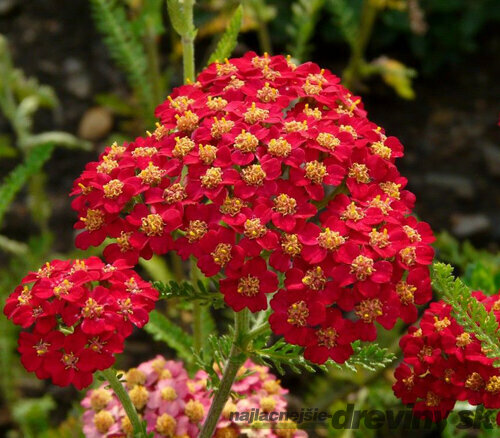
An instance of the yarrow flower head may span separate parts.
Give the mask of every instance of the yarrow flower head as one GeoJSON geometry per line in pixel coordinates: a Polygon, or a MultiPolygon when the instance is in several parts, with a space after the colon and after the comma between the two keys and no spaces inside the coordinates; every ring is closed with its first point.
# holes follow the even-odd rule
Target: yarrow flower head
{"type": "MultiPolygon", "coordinates": [[[[140,364],[137,368],[133,368],[124,373],[124,383],[131,400],[142,419],[146,421],[148,431],[154,438],[175,437],[198,437],[201,427],[210,407],[212,393],[207,387],[207,373],[199,370],[191,380],[182,363],[170,360],[158,356],[154,359],[140,364]]],[[[297,438],[308,436],[305,432],[298,430],[293,422],[265,420],[266,428],[259,430],[257,426],[262,425],[263,417],[250,419],[250,414],[257,409],[268,416],[271,411],[280,412],[286,411],[287,403],[284,396],[288,391],[281,387],[280,383],[267,367],[257,365],[247,360],[238,373],[238,377],[232,388],[234,397],[229,399],[218,422],[214,437],[238,437],[242,428],[252,428],[252,436],[281,437],[297,438]]],[[[83,430],[87,438],[99,438],[120,436],[133,437],[133,429],[118,399],[105,383],[98,388],[88,392],[82,403],[85,410],[83,414],[83,430]]]]}
{"type": "Polygon", "coordinates": [[[129,263],[174,250],[184,259],[192,257],[207,277],[217,276],[226,303],[236,311],[247,308],[254,312],[272,307],[271,326],[275,334],[284,335],[288,342],[304,346],[310,359],[320,363],[330,358],[342,363],[351,354],[350,343],[353,339],[372,340],[376,337],[375,322],[389,329],[399,317],[409,324],[417,319],[416,305],[425,304],[431,297],[428,267],[433,257],[431,227],[411,216],[415,198],[405,187],[408,181],[398,173],[394,160],[404,154],[400,142],[368,119],[360,99],[342,86],[338,77],[310,62],[297,66],[285,57],[247,53],[244,57],[210,65],[198,77],[195,83],[177,88],[155,112],[160,121],[155,131],[132,142],[108,147],[97,162],[90,163],[75,182],[73,207],[78,213],[76,245],[81,248],[100,244],[108,237],[113,239],[103,253],[108,261],[125,260],[129,263]]]}
{"type": "Polygon", "coordinates": [[[143,327],[148,320],[148,313],[153,309],[159,293],[121,261],[106,265],[97,256],[81,260],[69,261],[55,260],[27,275],[7,300],[4,310],[5,315],[16,324],[28,330],[20,333],[19,350],[24,367],[41,379],[51,378],[54,384],[61,386],[72,384],[80,390],[92,382],[92,373],[109,368],[114,362],[114,355],[123,351],[124,339],[130,335],[134,326],[143,327]]]}
{"type": "MultiPolygon", "coordinates": [[[[482,349],[481,344],[474,334],[465,331],[451,315],[451,307],[440,300],[431,304],[424,314],[419,327],[410,327],[409,333],[401,339],[400,344],[404,354],[403,361],[395,371],[396,382],[393,387],[395,394],[406,404],[413,404],[415,413],[426,416],[435,421],[442,421],[454,407],[456,401],[466,401],[473,406],[483,404],[485,408],[500,409],[500,369],[493,366],[494,360],[488,357],[482,349]]],[[[492,311],[500,322],[500,295],[486,296],[480,292],[475,292],[473,296],[484,305],[487,311],[492,311]]],[[[500,425],[500,415],[496,419],[500,425]]]]}

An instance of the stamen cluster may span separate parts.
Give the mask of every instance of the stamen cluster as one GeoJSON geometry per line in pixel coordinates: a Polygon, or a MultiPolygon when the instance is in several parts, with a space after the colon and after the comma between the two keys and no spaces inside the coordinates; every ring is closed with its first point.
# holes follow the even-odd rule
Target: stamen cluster
{"type": "Polygon", "coordinates": [[[376,338],[375,321],[390,329],[398,317],[409,323],[416,321],[416,304],[425,304],[431,297],[428,266],[432,260],[432,233],[428,225],[410,216],[416,198],[406,189],[407,179],[401,176],[393,162],[404,154],[401,143],[367,118],[361,101],[341,85],[338,77],[310,62],[297,66],[284,56],[259,56],[248,52],[244,57],[213,64],[201,73],[195,83],[177,88],[155,112],[160,121],[155,131],[128,144],[109,146],[96,162],[89,163],[73,189],[73,206],[79,213],[77,247],[101,244],[108,236],[114,240],[103,252],[108,261],[124,259],[130,263],[174,250],[185,260],[192,256],[205,276],[216,277],[227,304],[237,312],[247,307],[252,313],[272,307],[271,327],[289,342],[304,347],[306,357],[319,364],[330,358],[342,363],[353,353],[350,344],[355,338],[368,341],[376,338]]]}
{"type": "MultiPolygon", "coordinates": [[[[213,395],[207,388],[207,374],[203,371],[198,371],[193,379],[190,379],[182,363],[164,359],[161,355],[129,370],[124,375],[124,383],[130,398],[141,418],[147,422],[147,432],[156,438],[169,437],[198,437],[201,426],[208,412],[213,395]]],[[[286,411],[287,404],[284,396],[288,391],[282,388],[275,376],[269,373],[269,369],[255,364],[248,360],[238,373],[238,377],[232,387],[233,395],[227,403],[217,427],[214,437],[223,438],[235,438],[241,436],[241,428],[253,426],[257,429],[251,431],[259,436],[296,438],[308,436],[302,431],[297,430],[296,425],[288,421],[266,423],[266,429],[258,430],[259,421],[245,423],[241,421],[236,422],[229,419],[231,411],[240,414],[258,411],[266,413],[286,411]]],[[[120,436],[133,437],[133,428],[118,399],[105,383],[98,388],[89,391],[82,402],[85,411],[83,415],[83,430],[87,438],[99,438],[120,436]]]]}
{"type": "Polygon", "coordinates": [[[28,330],[20,333],[19,349],[22,363],[27,370],[36,374],[39,379],[51,378],[54,384],[61,386],[72,384],[79,390],[91,384],[94,371],[108,369],[115,361],[114,355],[123,351],[125,338],[131,334],[133,327],[143,327],[148,320],[148,313],[153,309],[159,293],[123,263],[106,264],[96,257],[81,260],[69,261],[55,260],[26,276],[7,300],[4,310],[5,315],[16,324],[28,330]]]}
{"type": "MultiPolygon", "coordinates": [[[[419,327],[410,327],[409,333],[401,339],[400,344],[404,354],[403,361],[395,371],[396,382],[393,387],[395,394],[406,404],[414,404],[414,411],[435,421],[443,420],[454,407],[456,401],[467,401],[472,405],[483,405],[487,408],[496,409],[500,408],[500,369],[493,366],[493,359],[489,358],[481,348],[481,344],[474,334],[465,331],[451,315],[451,306],[440,301],[432,303],[423,316],[419,327]]],[[[500,295],[486,296],[477,291],[473,296],[485,305],[486,310],[493,312],[500,322],[500,295]]],[[[500,425],[500,415],[497,419],[500,425]]]]}

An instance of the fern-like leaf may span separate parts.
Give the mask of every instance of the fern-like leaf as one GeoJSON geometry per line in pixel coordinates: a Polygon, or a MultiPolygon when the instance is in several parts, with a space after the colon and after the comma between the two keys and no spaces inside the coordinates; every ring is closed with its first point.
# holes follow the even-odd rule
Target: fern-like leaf
{"type": "Polygon", "coordinates": [[[210,57],[208,63],[210,64],[219,60],[223,60],[229,57],[236,46],[237,42],[238,35],[240,31],[242,23],[243,17],[243,7],[240,5],[235,11],[230,20],[227,28],[225,32],[219,41],[215,50],[210,57]]]}
{"type": "Polygon", "coordinates": [[[130,85],[139,99],[144,110],[144,114],[153,115],[156,104],[146,70],[148,65],[144,48],[134,32],[131,24],[127,19],[126,11],[123,5],[115,0],[91,0],[91,4],[95,23],[97,27],[102,34],[111,56],[117,64],[125,73],[130,85]]]}
{"type": "Polygon", "coordinates": [[[197,289],[190,282],[184,281],[179,283],[174,281],[171,281],[166,283],[158,281],[154,282],[154,287],[160,291],[160,298],[165,299],[179,298],[184,299],[187,301],[199,300],[201,304],[211,306],[214,308],[220,308],[224,306],[223,296],[217,292],[208,290],[200,279],[197,283],[197,289]]]}
{"type": "Polygon", "coordinates": [[[298,373],[305,371],[312,372],[316,372],[318,368],[326,370],[326,366],[317,366],[304,359],[302,352],[302,348],[298,346],[289,344],[281,338],[272,345],[267,347],[254,350],[251,355],[252,360],[263,365],[274,367],[282,376],[285,373],[284,366],[289,367],[293,372],[298,373]]]}
{"type": "Polygon", "coordinates": [[[144,328],[147,332],[151,334],[155,340],[163,342],[176,351],[180,357],[188,362],[193,359],[193,355],[192,351],[193,343],[191,336],[184,332],[180,327],[173,323],[160,313],[154,309],[149,316],[149,321],[144,328]]]}
{"type": "Polygon", "coordinates": [[[314,32],[316,23],[321,9],[322,9],[326,0],[297,0],[292,6],[292,20],[290,25],[287,30],[293,41],[289,46],[288,49],[294,58],[300,61],[306,57],[309,48],[308,43],[314,32]]]}
{"type": "Polygon", "coordinates": [[[44,144],[33,148],[27,157],[24,163],[17,166],[5,179],[0,187],[0,225],[9,206],[17,194],[27,182],[30,177],[39,171],[52,154],[54,148],[53,144],[44,144]]]}
{"type": "Polygon", "coordinates": [[[493,312],[487,312],[483,304],[473,297],[469,288],[458,278],[452,277],[453,268],[449,265],[442,263],[435,263],[433,266],[433,286],[442,294],[443,298],[452,308],[453,315],[465,331],[475,334],[476,338],[482,343],[482,349],[487,356],[495,360],[495,366],[500,367],[500,335],[498,322],[493,312]]]}
{"type": "Polygon", "coordinates": [[[380,348],[376,343],[363,344],[358,340],[352,343],[352,347],[354,351],[353,355],[343,364],[340,366],[356,372],[358,366],[366,369],[370,371],[374,371],[379,368],[384,368],[394,361],[396,357],[393,353],[389,352],[387,348],[380,348]]]}

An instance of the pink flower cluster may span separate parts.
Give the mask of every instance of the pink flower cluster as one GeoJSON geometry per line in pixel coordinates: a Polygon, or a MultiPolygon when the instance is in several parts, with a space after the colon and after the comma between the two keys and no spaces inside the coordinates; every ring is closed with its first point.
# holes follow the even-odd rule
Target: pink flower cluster
{"type": "MultiPolygon", "coordinates": [[[[451,315],[451,306],[441,302],[433,302],[423,315],[419,328],[411,327],[408,334],[401,339],[400,344],[404,354],[403,362],[395,371],[396,382],[393,387],[395,394],[406,404],[414,404],[414,411],[435,421],[443,420],[454,407],[456,401],[467,401],[472,405],[483,405],[487,408],[500,409],[500,369],[493,366],[493,359],[487,357],[481,347],[481,343],[473,333],[466,332],[451,315]]],[[[496,317],[500,322],[500,295],[486,296],[476,291],[473,296],[485,305],[486,310],[494,312],[496,317]]],[[[500,414],[496,419],[500,425],[500,414]]]]}
{"type": "Polygon", "coordinates": [[[411,216],[415,196],[405,189],[407,180],[399,174],[394,162],[404,151],[398,139],[386,136],[382,128],[369,121],[360,101],[339,83],[339,78],[310,62],[297,66],[284,56],[259,56],[248,52],[244,57],[213,64],[200,74],[196,83],[177,88],[155,112],[161,121],[152,135],[121,146],[115,144],[107,148],[97,162],[90,163],[75,183],[73,207],[79,213],[77,247],[101,244],[107,236],[115,239],[103,252],[108,261],[124,259],[130,263],[174,250],[185,260],[192,256],[206,277],[218,276],[220,288],[227,304],[237,312],[245,308],[255,312],[272,307],[271,328],[291,343],[304,346],[306,358],[321,364],[329,358],[342,363],[353,353],[350,344],[355,339],[370,341],[376,339],[375,321],[389,330],[400,316],[407,324],[416,321],[416,304],[425,304],[431,297],[428,267],[433,257],[433,236],[429,226],[411,216]]]}
{"type": "MultiPolygon", "coordinates": [[[[154,438],[173,437],[197,437],[210,405],[212,394],[206,388],[207,374],[200,370],[193,379],[189,378],[181,362],[167,361],[161,355],[125,372],[125,385],[131,399],[142,419],[147,422],[147,433],[152,433],[154,438]]],[[[283,396],[287,392],[266,367],[258,366],[248,360],[238,373],[238,378],[231,388],[236,397],[229,400],[219,421],[214,437],[221,438],[235,438],[240,436],[241,426],[252,427],[250,425],[229,421],[230,412],[248,412],[254,408],[264,412],[286,411],[286,402],[283,396]]],[[[97,389],[89,391],[82,402],[85,411],[83,415],[83,430],[87,438],[95,438],[132,436],[133,429],[119,401],[105,383],[97,389]]],[[[278,437],[295,438],[308,436],[303,432],[297,430],[295,424],[284,421],[280,423],[274,422],[265,429],[252,431],[252,437],[278,437]]]]}
{"type": "Polygon", "coordinates": [[[41,379],[51,378],[54,384],[61,386],[72,384],[80,390],[92,383],[94,371],[108,369],[114,362],[114,355],[123,351],[124,339],[130,335],[134,326],[143,327],[148,320],[148,314],[154,307],[159,293],[121,262],[106,264],[96,257],[72,261],[53,260],[38,270],[27,275],[7,300],[4,310],[5,315],[16,324],[30,331],[21,332],[19,339],[19,350],[24,367],[41,379]]]}

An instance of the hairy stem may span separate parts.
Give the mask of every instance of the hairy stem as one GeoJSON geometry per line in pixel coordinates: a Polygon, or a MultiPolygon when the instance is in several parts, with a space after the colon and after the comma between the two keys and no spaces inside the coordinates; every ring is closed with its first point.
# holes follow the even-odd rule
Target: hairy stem
{"type": "Polygon", "coordinates": [[[110,368],[101,372],[102,375],[107,381],[120,401],[133,427],[134,433],[134,437],[139,438],[146,438],[147,434],[144,426],[140,419],[134,406],[131,401],[129,396],[122,383],[120,382],[114,369],[110,368]]]}
{"type": "Polygon", "coordinates": [[[203,343],[203,336],[201,326],[201,320],[202,308],[200,302],[196,299],[193,303],[193,346],[196,353],[198,353],[201,351],[203,343]]]}
{"type": "MultiPolygon", "coordinates": [[[[193,346],[196,353],[200,353],[203,346],[202,319],[203,305],[196,299],[193,303],[193,346]]],[[[203,275],[197,266],[195,260],[191,257],[190,266],[190,276],[191,282],[194,287],[198,287],[198,282],[203,278],[203,275]]]]}
{"type": "Polygon", "coordinates": [[[202,429],[198,438],[210,438],[212,437],[223,409],[229,397],[232,385],[239,369],[244,362],[246,358],[244,351],[244,344],[242,341],[244,335],[248,329],[248,311],[245,309],[242,311],[235,313],[235,326],[233,343],[230,352],[219,386],[214,397],[202,429]]]}

